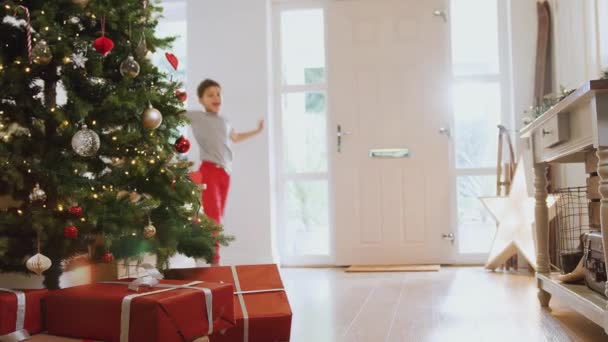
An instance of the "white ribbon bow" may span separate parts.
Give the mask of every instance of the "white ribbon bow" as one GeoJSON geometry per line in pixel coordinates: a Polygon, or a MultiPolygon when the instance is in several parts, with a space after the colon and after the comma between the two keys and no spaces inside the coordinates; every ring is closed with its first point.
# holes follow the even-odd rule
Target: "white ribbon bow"
{"type": "Polygon", "coordinates": [[[138,266],[145,269],[146,275],[138,278],[132,281],[128,286],[129,290],[133,291],[138,292],[140,286],[153,287],[159,284],[159,280],[164,278],[162,274],[153,266],[149,264],[143,264],[138,266]]]}

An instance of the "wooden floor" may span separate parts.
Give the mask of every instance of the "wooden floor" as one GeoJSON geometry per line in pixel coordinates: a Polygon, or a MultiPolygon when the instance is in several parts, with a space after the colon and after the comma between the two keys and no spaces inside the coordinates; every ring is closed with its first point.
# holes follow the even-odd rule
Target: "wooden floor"
{"type": "Polygon", "coordinates": [[[608,337],[601,328],[556,300],[552,300],[550,310],[541,309],[537,299],[534,279],[529,273],[509,274],[487,272],[481,268],[465,267],[443,267],[440,272],[422,273],[346,273],[341,269],[311,269],[285,268],[281,271],[294,314],[292,329],[292,342],[375,341],[440,341],[445,342],[468,341],[551,342],[572,341],[608,341],[608,337]]]}

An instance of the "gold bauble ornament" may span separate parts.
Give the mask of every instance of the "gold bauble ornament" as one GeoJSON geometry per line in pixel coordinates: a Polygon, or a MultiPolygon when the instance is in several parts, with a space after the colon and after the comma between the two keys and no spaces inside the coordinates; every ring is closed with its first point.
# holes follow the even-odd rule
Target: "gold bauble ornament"
{"type": "Polygon", "coordinates": [[[156,229],[154,225],[153,226],[151,222],[146,226],[144,228],[144,232],[143,234],[145,238],[153,238],[156,234],[156,229]]]}
{"type": "Polygon", "coordinates": [[[163,118],[161,112],[155,108],[151,105],[147,108],[146,108],[142,114],[142,122],[143,126],[147,129],[157,129],[162,123],[163,118]]]}
{"type": "Polygon", "coordinates": [[[53,56],[51,50],[45,40],[41,40],[32,48],[32,60],[35,64],[40,65],[48,65],[51,61],[53,56]]]}
{"type": "Polygon", "coordinates": [[[51,260],[47,257],[39,253],[30,258],[26,261],[26,265],[27,269],[36,274],[40,276],[42,273],[50,268],[52,264],[51,260]]]}
{"type": "Polygon", "coordinates": [[[83,8],[87,6],[90,0],[72,0],[72,3],[79,6],[83,7],[83,8]]]}

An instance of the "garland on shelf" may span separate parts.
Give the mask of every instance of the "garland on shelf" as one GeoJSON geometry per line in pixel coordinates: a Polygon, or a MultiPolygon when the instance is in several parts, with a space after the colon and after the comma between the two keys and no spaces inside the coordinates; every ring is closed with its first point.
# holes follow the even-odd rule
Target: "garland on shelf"
{"type": "Polygon", "coordinates": [[[560,85],[560,92],[557,94],[549,94],[545,95],[541,104],[536,106],[531,106],[528,110],[524,112],[527,115],[522,119],[524,126],[532,122],[532,121],[551,109],[560,102],[576,90],[574,89],[570,89],[560,85]]]}

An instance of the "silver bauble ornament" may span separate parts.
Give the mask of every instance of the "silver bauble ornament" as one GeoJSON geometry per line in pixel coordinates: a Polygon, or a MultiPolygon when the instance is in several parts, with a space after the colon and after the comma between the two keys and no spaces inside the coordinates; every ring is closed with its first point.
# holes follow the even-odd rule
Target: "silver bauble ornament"
{"type": "Polygon", "coordinates": [[[158,110],[151,105],[147,108],[146,108],[142,114],[142,122],[143,126],[147,129],[157,129],[162,123],[163,118],[162,115],[159,110],[158,110]]]}
{"type": "Polygon", "coordinates": [[[48,65],[51,61],[53,56],[51,50],[45,40],[41,40],[32,48],[32,60],[35,64],[42,65],[48,65]]]}
{"type": "Polygon", "coordinates": [[[88,129],[86,125],[83,125],[79,131],[75,133],[71,141],[72,149],[79,155],[85,157],[90,157],[96,154],[100,147],[100,140],[98,134],[92,130],[88,129]]]}
{"type": "Polygon", "coordinates": [[[140,71],[140,67],[138,63],[131,54],[130,56],[129,56],[121,63],[120,68],[120,72],[123,77],[127,77],[134,78],[138,76],[140,71]]]}
{"type": "Polygon", "coordinates": [[[86,7],[88,4],[90,0],[72,0],[72,3],[79,6],[84,7],[86,7]]]}
{"type": "Polygon", "coordinates": [[[26,261],[26,265],[27,269],[36,274],[40,276],[42,273],[50,268],[52,264],[51,260],[47,257],[39,253],[30,258],[26,261]]]}
{"type": "Polygon", "coordinates": [[[35,201],[45,201],[47,198],[45,191],[41,189],[39,184],[36,184],[36,185],[32,191],[29,196],[30,201],[34,202],[35,201]]]}
{"type": "Polygon", "coordinates": [[[144,227],[144,232],[143,234],[145,238],[153,238],[156,234],[156,229],[154,225],[151,224],[153,223],[149,223],[148,225],[144,227]]]}

